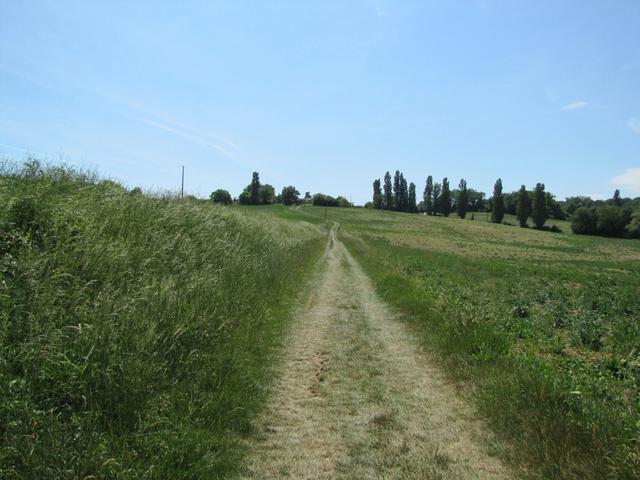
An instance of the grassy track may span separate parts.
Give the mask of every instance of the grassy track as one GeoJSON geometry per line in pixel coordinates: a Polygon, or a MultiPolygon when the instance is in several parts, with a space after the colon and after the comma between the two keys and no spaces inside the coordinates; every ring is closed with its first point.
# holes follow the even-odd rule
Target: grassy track
{"type": "MultiPolygon", "coordinates": [[[[329,209],[329,218],[341,222],[345,243],[373,279],[382,298],[404,313],[404,318],[427,348],[436,352],[461,391],[474,398],[497,432],[514,443],[508,460],[525,467],[532,478],[639,478],[640,468],[640,242],[571,235],[561,224],[564,233],[560,234],[454,218],[438,218],[356,209],[329,209]]],[[[323,217],[324,209],[306,208],[303,213],[323,217]]]]}
{"type": "Polygon", "coordinates": [[[239,439],[250,431],[251,420],[264,402],[265,388],[290,315],[290,300],[297,296],[298,286],[321,251],[326,235],[321,225],[282,218],[275,209],[263,216],[217,207],[203,201],[153,198],[131,194],[113,182],[99,181],[62,168],[47,171],[5,172],[0,181],[0,479],[67,478],[226,478],[234,472],[243,453],[239,439]]]}

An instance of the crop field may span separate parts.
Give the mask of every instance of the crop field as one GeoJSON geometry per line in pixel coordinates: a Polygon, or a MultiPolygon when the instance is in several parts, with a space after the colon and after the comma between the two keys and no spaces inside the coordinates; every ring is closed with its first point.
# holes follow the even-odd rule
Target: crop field
{"type": "Polygon", "coordinates": [[[0,479],[70,478],[225,478],[236,469],[243,454],[241,438],[251,430],[251,419],[263,403],[274,360],[290,317],[289,311],[306,271],[313,266],[327,237],[321,225],[272,217],[268,219],[194,200],[149,197],[129,192],[119,185],[63,168],[23,170],[4,168],[0,186],[0,479]]]}
{"type": "MultiPolygon", "coordinates": [[[[460,392],[474,401],[496,432],[513,443],[502,455],[520,466],[530,478],[637,478],[640,473],[640,242],[572,235],[566,222],[556,222],[562,234],[488,223],[480,213],[473,219],[430,217],[360,209],[328,209],[329,220],[339,222],[344,242],[372,278],[381,297],[403,313],[402,318],[457,384],[460,392]]],[[[307,215],[324,216],[324,209],[306,208],[307,215]]]]}

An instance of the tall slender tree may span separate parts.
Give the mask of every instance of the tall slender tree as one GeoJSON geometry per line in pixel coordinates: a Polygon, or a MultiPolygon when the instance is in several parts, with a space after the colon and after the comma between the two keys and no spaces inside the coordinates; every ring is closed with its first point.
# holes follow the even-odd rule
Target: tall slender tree
{"type": "Polygon", "coordinates": [[[252,179],[249,187],[250,201],[251,204],[256,205],[260,203],[260,186],[261,186],[259,178],[259,172],[253,172],[252,179]]]}
{"type": "Polygon", "coordinates": [[[380,179],[376,179],[373,183],[373,208],[377,209],[381,209],[383,206],[383,198],[380,179]]]}
{"type": "Polygon", "coordinates": [[[409,211],[408,187],[407,182],[402,173],[400,173],[400,190],[398,210],[405,212],[409,211]]]}
{"type": "Polygon", "coordinates": [[[390,173],[387,171],[384,177],[384,187],[383,185],[384,193],[384,208],[388,210],[393,209],[393,196],[391,178],[390,173]]]}
{"type": "Polygon", "coordinates": [[[423,195],[424,208],[428,216],[433,214],[433,191],[434,193],[433,179],[431,175],[427,177],[425,189],[423,195]]]}
{"type": "Polygon", "coordinates": [[[442,190],[440,196],[440,210],[443,216],[448,217],[450,213],[451,207],[451,193],[448,178],[444,177],[442,184],[442,190]]]}
{"type": "Polygon", "coordinates": [[[531,216],[536,227],[537,228],[542,228],[544,225],[548,217],[548,211],[545,192],[545,186],[541,183],[537,183],[533,193],[532,210],[531,216]]]}
{"type": "Polygon", "coordinates": [[[416,187],[415,185],[412,181],[409,185],[408,201],[409,203],[408,207],[408,211],[414,213],[417,211],[416,198],[416,187]]]}
{"type": "Polygon", "coordinates": [[[459,184],[457,197],[456,204],[457,216],[464,220],[468,209],[469,199],[468,193],[467,184],[466,180],[461,179],[459,184]]]}
{"type": "Polygon", "coordinates": [[[401,198],[400,200],[401,192],[401,179],[399,170],[396,170],[393,181],[393,209],[400,210],[400,206],[401,198]]]}
{"type": "Polygon", "coordinates": [[[531,200],[529,194],[524,185],[523,184],[518,192],[516,211],[516,215],[522,228],[527,227],[527,222],[528,218],[531,214],[531,200]]]}
{"type": "Polygon", "coordinates": [[[504,216],[505,212],[505,208],[504,197],[502,192],[503,188],[501,179],[498,178],[494,186],[492,201],[492,213],[491,217],[493,223],[502,223],[504,216]]]}
{"type": "Polygon", "coordinates": [[[622,202],[621,200],[620,193],[619,189],[616,189],[613,196],[612,200],[614,205],[618,206],[618,207],[622,206],[622,202]]]}
{"type": "Polygon", "coordinates": [[[433,213],[439,213],[440,211],[441,196],[442,186],[439,182],[435,182],[433,186],[433,213]]]}

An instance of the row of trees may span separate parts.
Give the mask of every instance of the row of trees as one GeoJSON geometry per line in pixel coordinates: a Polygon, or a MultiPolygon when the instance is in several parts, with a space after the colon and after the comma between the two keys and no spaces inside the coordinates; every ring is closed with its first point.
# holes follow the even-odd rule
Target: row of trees
{"type": "Polygon", "coordinates": [[[417,206],[415,199],[415,185],[411,182],[408,187],[402,172],[396,171],[392,184],[390,173],[385,173],[383,186],[378,178],[373,183],[373,200],[371,204],[372,208],[409,212],[421,211],[429,215],[440,215],[446,217],[455,211],[457,216],[464,219],[467,213],[482,210],[487,202],[493,223],[502,223],[505,213],[513,214],[517,216],[522,227],[526,227],[529,216],[533,219],[534,224],[538,229],[543,227],[551,212],[559,208],[553,196],[545,191],[544,184],[538,183],[533,191],[528,191],[524,184],[519,191],[511,194],[503,194],[502,180],[498,179],[495,184],[493,195],[489,201],[485,202],[483,193],[469,188],[465,179],[460,179],[457,190],[451,190],[447,176],[440,182],[434,182],[432,175],[428,175],[423,195],[423,201],[417,206]]]}
{"type": "MultiPolygon", "coordinates": [[[[353,205],[345,198],[341,196],[335,198],[331,196],[320,193],[316,194],[312,197],[307,191],[304,198],[300,199],[300,193],[293,185],[283,187],[280,194],[276,195],[274,187],[268,184],[261,184],[258,172],[253,172],[251,183],[245,187],[238,197],[237,202],[243,205],[267,205],[275,203],[281,203],[287,205],[297,204],[302,202],[320,206],[326,206],[349,207],[353,205]]],[[[224,204],[232,204],[233,200],[231,195],[227,190],[219,189],[211,193],[210,199],[215,203],[224,204]]]]}
{"type": "Polygon", "coordinates": [[[381,185],[380,179],[376,179],[373,184],[373,200],[372,204],[373,208],[406,212],[417,212],[418,208],[416,204],[416,188],[414,183],[408,184],[402,172],[396,170],[392,184],[391,174],[387,171],[384,177],[384,185],[381,185]]]}

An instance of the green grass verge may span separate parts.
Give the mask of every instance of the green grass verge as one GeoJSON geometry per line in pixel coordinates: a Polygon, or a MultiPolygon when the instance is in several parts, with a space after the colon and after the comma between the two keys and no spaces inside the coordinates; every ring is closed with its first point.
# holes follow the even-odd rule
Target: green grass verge
{"type": "Polygon", "coordinates": [[[3,173],[0,182],[0,479],[62,478],[226,478],[234,474],[243,455],[241,437],[251,432],[251,421],[263,403],[271,373],[300,283],[322,250],[326,234],[321,227],[271,214],[262,217],[197,201],[156,198],[132,194],[113,182],[100,181],[63,168],[3,173]]]}

